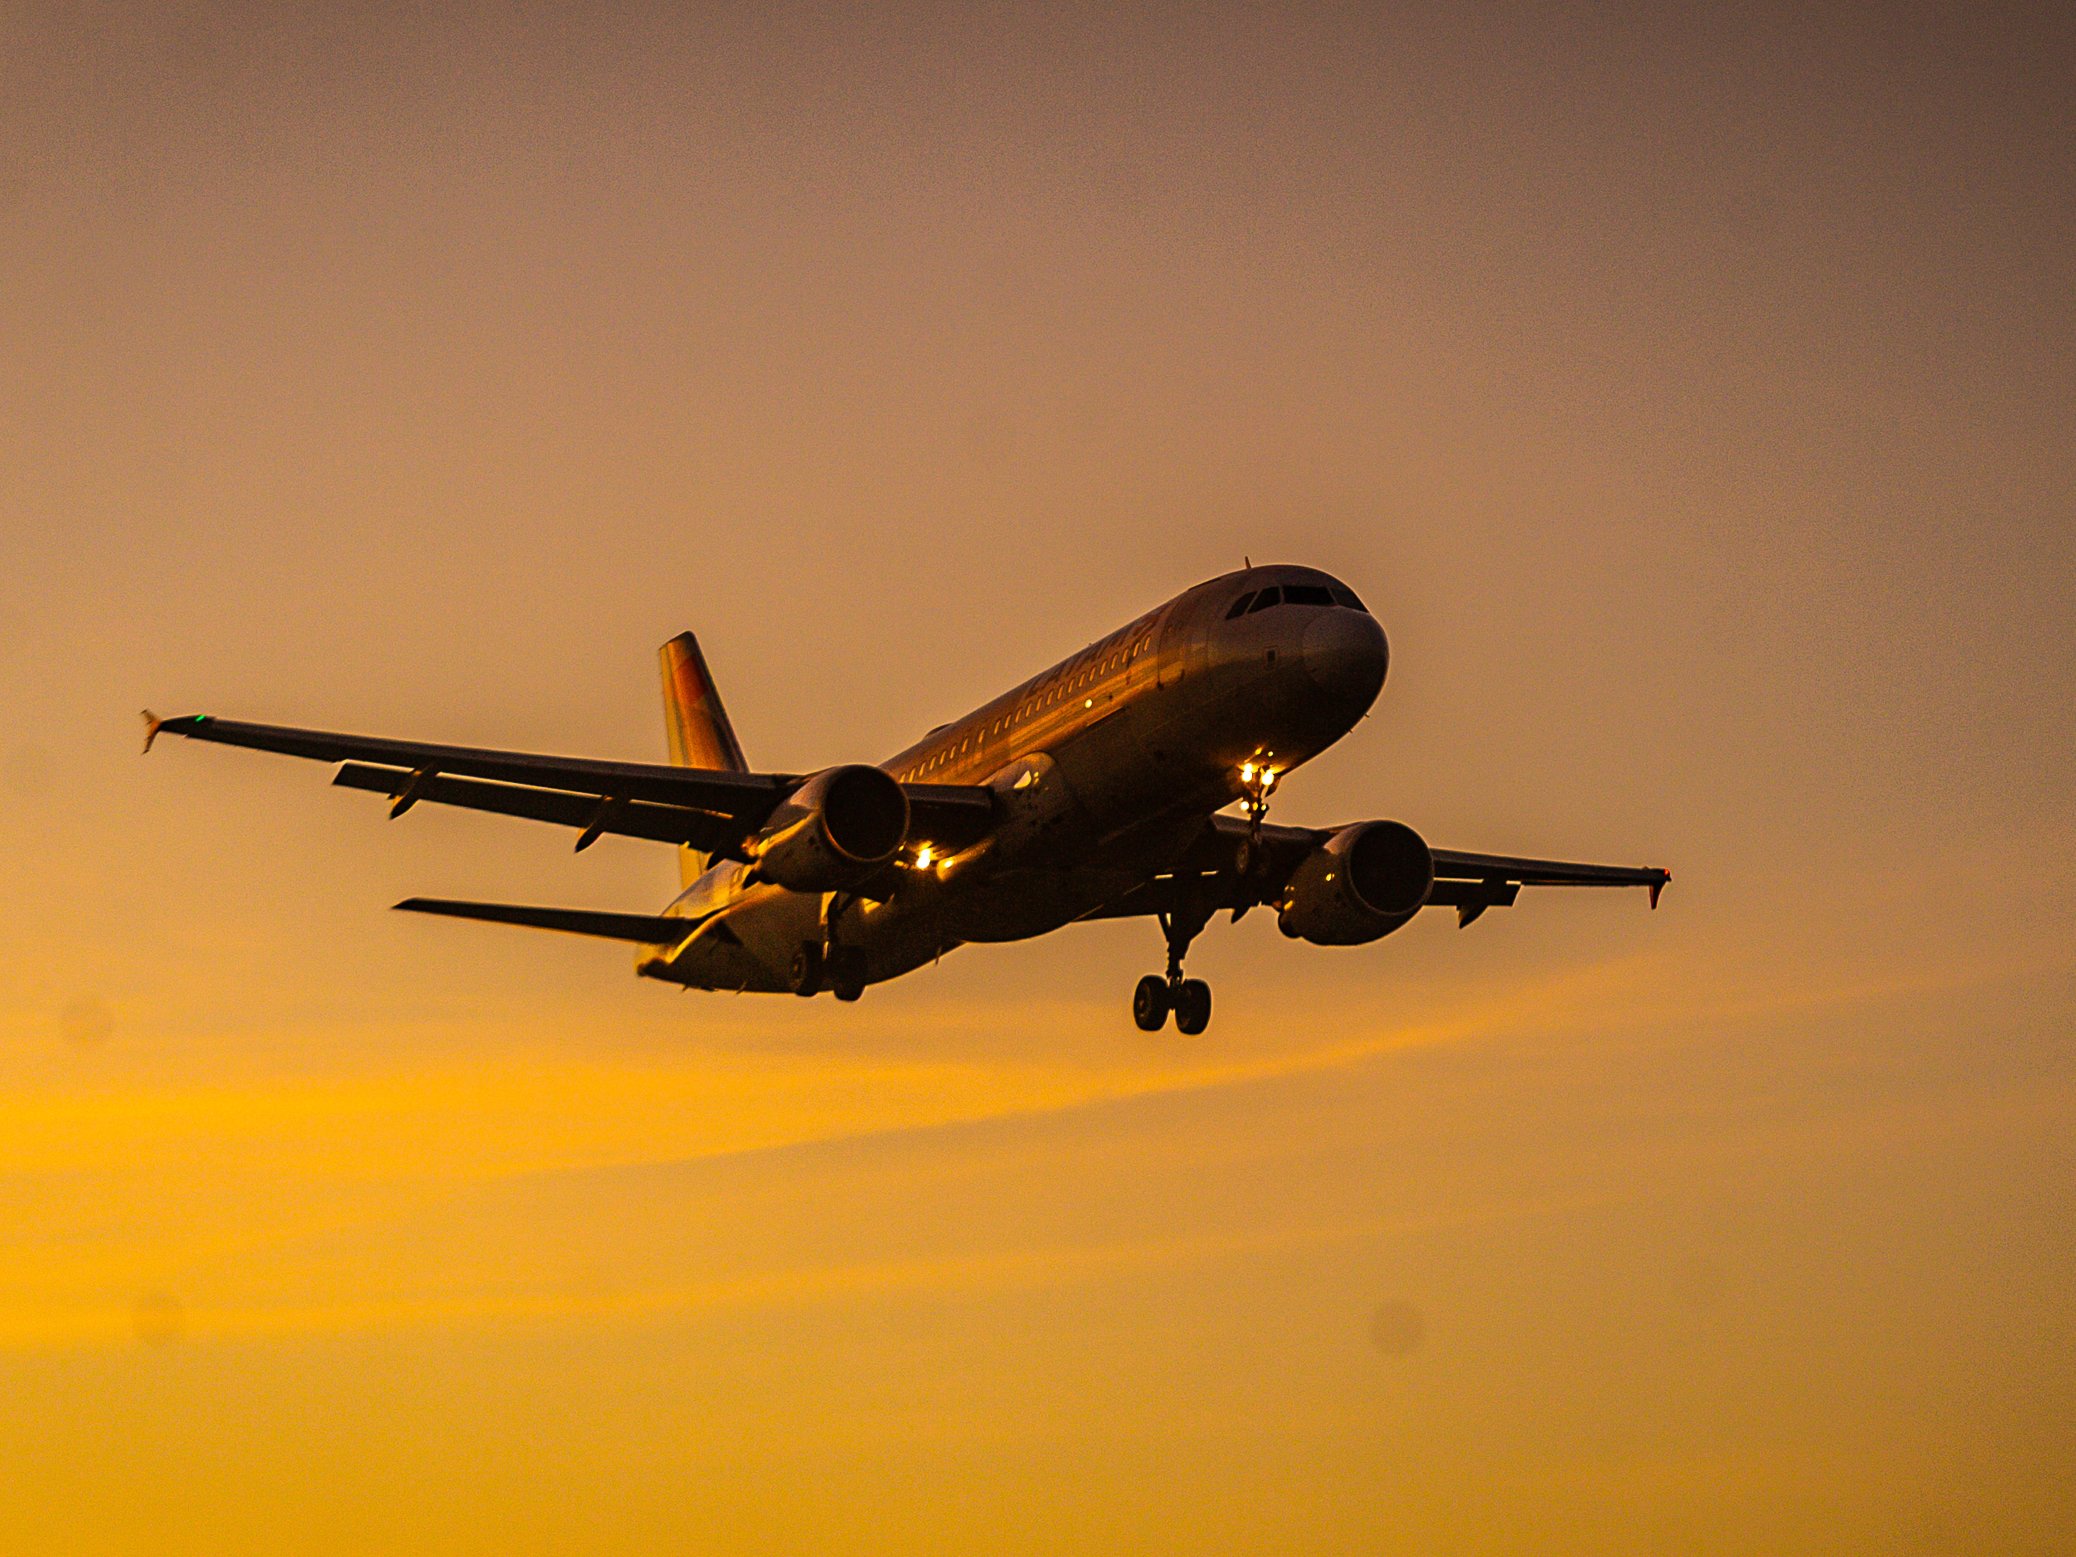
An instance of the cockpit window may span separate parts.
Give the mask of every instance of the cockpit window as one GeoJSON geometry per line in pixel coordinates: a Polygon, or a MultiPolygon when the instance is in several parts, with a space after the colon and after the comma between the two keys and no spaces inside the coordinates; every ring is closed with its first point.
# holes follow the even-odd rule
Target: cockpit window
{"type": "Polygon", "coordinates": [[[1323,585],[1288,585],[1283,587],[1283,597],[1286,604],[1310,606],[1329,606],[1333,603],[1330,591],[1323,585]]]}
{"type": "Polygon", "coordinates": [[[1247,609],[1256,596],[1252,591],[1243,595],[1236,600],[1226,614],[1228,620],[1242,615],[1247,609]]]}
{"type": "Polygon", "coordinates": [[[1331,593],[1335,603],[1343,607],[1367,614],[1367,609],[1358,597],[1344,585],[1337,584],[1331,587],[1331,593]]]}
{"type": "Polygon", "coordinates": [[[1255,597],[1249,609],[1249,614],[1262,611],[1280,603],[1281,591],[1276,587],[1270,587],[1259,592],[1255,597]]]}

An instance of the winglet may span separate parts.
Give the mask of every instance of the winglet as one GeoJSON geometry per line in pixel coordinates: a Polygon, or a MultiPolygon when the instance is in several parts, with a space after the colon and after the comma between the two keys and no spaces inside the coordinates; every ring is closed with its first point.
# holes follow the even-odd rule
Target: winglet
{"type": "Polygon", "coordinates": [[[1655,910],[1658,905],[1660,895],[1665,886],[1669,884],[1672,874],[1668,871],[1660,871],[1658,878],[1649,885],[1649,902],[1651,910],[1655,910]]]}
{"type": "Polygon", "coordinates": [[[153,742],[161,731],[171,728],[175,734],[193,734],[198,727],[208,725],[211,721],[211,715],[186,715],[162,718],[147,709],[141,712],[146,728],[143,750],[147,753],[152,749],[153,742]]]}

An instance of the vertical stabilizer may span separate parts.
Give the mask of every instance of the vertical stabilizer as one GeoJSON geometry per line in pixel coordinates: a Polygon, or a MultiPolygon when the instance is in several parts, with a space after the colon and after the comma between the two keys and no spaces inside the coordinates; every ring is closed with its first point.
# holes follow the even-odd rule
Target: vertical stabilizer
{"type": "MultiPolygon", "coordinates": [[[[694,634],[685,632],[664,643],[659,652],[666,724],[671,762],[679,766],[728,771],[746,771],[748,766],[694,634]]],[[[685,846],[680,849],[681,879],[688,885],[707,869],[708,855],[685,846]]]]}

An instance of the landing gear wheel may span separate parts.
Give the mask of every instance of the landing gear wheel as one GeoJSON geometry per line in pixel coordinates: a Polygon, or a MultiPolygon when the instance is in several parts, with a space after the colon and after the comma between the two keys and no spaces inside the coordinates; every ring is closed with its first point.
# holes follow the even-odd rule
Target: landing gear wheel
{"type": "Polygon", "coordinates": [[[1207,1029],[1211,1013],[1211,992],[1207,983],[1200,979],[1184,979],[1174,990],[1172,1000],[1177,1030],[1184,1035],[1198,1035],[1207,1029]]]}
{"type": "Polygon", "coordinates": [[[811,997],[818,993],[822,986],[823,960],[822,949],[818,944],[805,942],[794,956],[789,975],[789,987],[794,994],[803,997],[811,997]]]}
{"type": "Polygon", "coordinates": [[[1167,981],[1156,975],[1148,975],[1139,980],[1133,996],[1133,1018],[1139,1029],[1149,1032],[1158,1031],[1165,1025],[1170,1010],[1170,995],[1167,981]]]}
{"type": "Polygon", "coordinates": [[[830,987],[837,1001],[854,1002],[860,998],[865,988],[865,958],[861,950],[847,949],[831,955],[829,979],[830,987]]]}

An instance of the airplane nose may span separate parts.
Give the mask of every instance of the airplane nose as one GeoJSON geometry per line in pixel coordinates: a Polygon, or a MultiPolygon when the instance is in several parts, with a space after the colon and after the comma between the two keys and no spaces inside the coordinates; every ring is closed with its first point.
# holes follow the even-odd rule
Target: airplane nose
{"type": "Polygon", "coordinates": [[[1301,663],[1308,678],[1332,700],[1366,710],[1382,688],[1388,665],[1388,647],[1384,632],[1372,616],[1347,609],[1332,609],[1320,613],[1305,628],[1301,643],[1301,663]]]}

